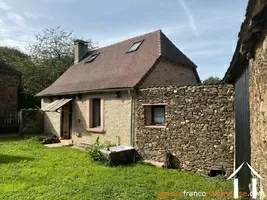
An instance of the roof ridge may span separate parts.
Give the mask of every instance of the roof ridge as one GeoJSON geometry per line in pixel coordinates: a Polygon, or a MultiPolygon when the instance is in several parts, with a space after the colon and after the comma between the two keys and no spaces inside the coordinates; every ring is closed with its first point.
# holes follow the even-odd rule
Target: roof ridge
{"type": "Polygon", "coordinates": [[[162,35],[161,33],[162,37],[166,38],[164,39],[167,40],[168,43],[177,51],[184,57],[196,68],[197,68],[197,65],[185,54],[169,39],[162,31],[162,35]]]}
{"type": "Polygon", "coordinates": [[[159,56],[163,55],[162,54],[162,38],[161,40],[162,36],[161,38],[162,34],[162,32],[160,29],[158,33],[160,34],[158,34],[159,46],[159,56]]]}
{"type": "Polygon", "coordinates": [[[141,35],[137,36],[127,39],[126,39],[122,41],[117,42],[113,44],[111,44],[97,49],[101,49],[113,46],[113,45],[117,45],[124,42],[135,39],[135,38],[142,37],[152,34],[157,32],[161,32],[161,29],[157,29],[157,30],[146,33],[141,35]]]}

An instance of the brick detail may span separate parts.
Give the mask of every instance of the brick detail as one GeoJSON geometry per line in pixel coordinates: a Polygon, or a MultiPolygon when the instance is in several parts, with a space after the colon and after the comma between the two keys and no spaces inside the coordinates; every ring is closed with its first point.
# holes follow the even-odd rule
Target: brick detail
{"type": "Polygon", "coordinates": [[[158,64],[157,63],[155,67],[153,70],[149,75],[144,81],[142,84],[143,87],[154,86],[160,86],[179,85],[188,85],[197,83],[197,78],[195,73],[192,67],[185,66],[181,64],[174,62],[169,61],[165,59],[161,59],[158,64]]]}

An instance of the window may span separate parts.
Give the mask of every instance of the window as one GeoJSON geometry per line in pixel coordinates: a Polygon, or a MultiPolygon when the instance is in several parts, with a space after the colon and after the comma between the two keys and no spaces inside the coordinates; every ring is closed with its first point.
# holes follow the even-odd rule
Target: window
{"type": "Polygon", "coordinates": [[[144,106],[145,110],[145,125],[148,126],[165,126],[165,105],[146,105],[144,106]]]}
{"type": "Polygon", "coordinates": [[[86,61],[85,60],[86,63],[91,62],[101,53],[99,52],[95,52],[97,53],[92,53],[86,61]]]}
{"type": "Polygon", "coordinates": [[[99,99],[92,99],[92,128],[100,127],[101,125],[101,100],[99,99]]]}
{"type": "Polygon", "coordinates": [[[164,125],[165,121],[165,106],[152,106],[152,124],[155,125],[157,124],[164,125]]]}
{"type": "Polygon", "coordinates": [[[90,98],[89,101],[89,125],[87,130],[90,132],[104,133],[103,122],[103,99],[97,97],[95,98],[90,98]]]}
{"type": "Polygon", "coordinates": [[[127,51],[127,53],[129,53],[137,50],[140,46],[144,40],[140,40],[142,41],[138,41],[132,44],[132,45],[127,51]]]}

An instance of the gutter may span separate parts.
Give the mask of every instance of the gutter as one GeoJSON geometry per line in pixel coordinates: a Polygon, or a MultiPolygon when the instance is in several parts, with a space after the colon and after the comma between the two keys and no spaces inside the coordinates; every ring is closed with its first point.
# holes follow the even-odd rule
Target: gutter
{"type": "Polygon", "coordinates": [[[131,90],[128,90],[128,94],[130,95],[131,99],[131,108],[130,115],[131,113],[130,122],[130,142],[131,146],[135,147],[134,146],[134,136],[135,138],[134,133],[135,135],[134,130],[134,115],[133,117],[135,105],[134,102],[133,93],[132,95],[131,90]]]}

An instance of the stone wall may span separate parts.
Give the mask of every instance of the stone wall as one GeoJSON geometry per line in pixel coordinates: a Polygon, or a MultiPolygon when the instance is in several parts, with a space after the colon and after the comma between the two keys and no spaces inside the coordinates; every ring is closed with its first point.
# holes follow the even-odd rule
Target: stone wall
{"type": "Polygon", "coordinates": [[[163,87],[145,88],[140,90],[137,95],[135,120],[136,126],[135,132],[136,146],[141,155],[146,159],[160,162],[164,162],[165,153],[168,152],[175,154],[180,162],[180,167],[185,170],[196,171],[206,174],[215,169],[222,169],[228,174],[232,173],[234,162],[234,90],[232,85],[200,85],[198,86],[185,86],[163,87]],[[150,104],[165,104],[165,126],[145,126],[145,117],[144,106],[150,104]]]}
{"type": "Polygon", "coordinates": [[[20,118],[19,116],[20,122],[19,120],[20,128],[20,133],[43,133],[44,131],[44,112],[39,109],[22,109],[19,114],[20,118]]]}
{"type": "Polygon", "coordinates": [[[267,30],[267,23],[265,26],[265,33],[260,40],[259,44],[257,45],[256,50],[255,59],[250,59],[249,70],[249,88],[250,100],[250,122],[251,144],[251,163],[253,168],[262,176],[263,180],[260,185],[261,189],[261,199],[266,199],[267,193],[267,182],[266,184],[267,176],[267,30]]]}

